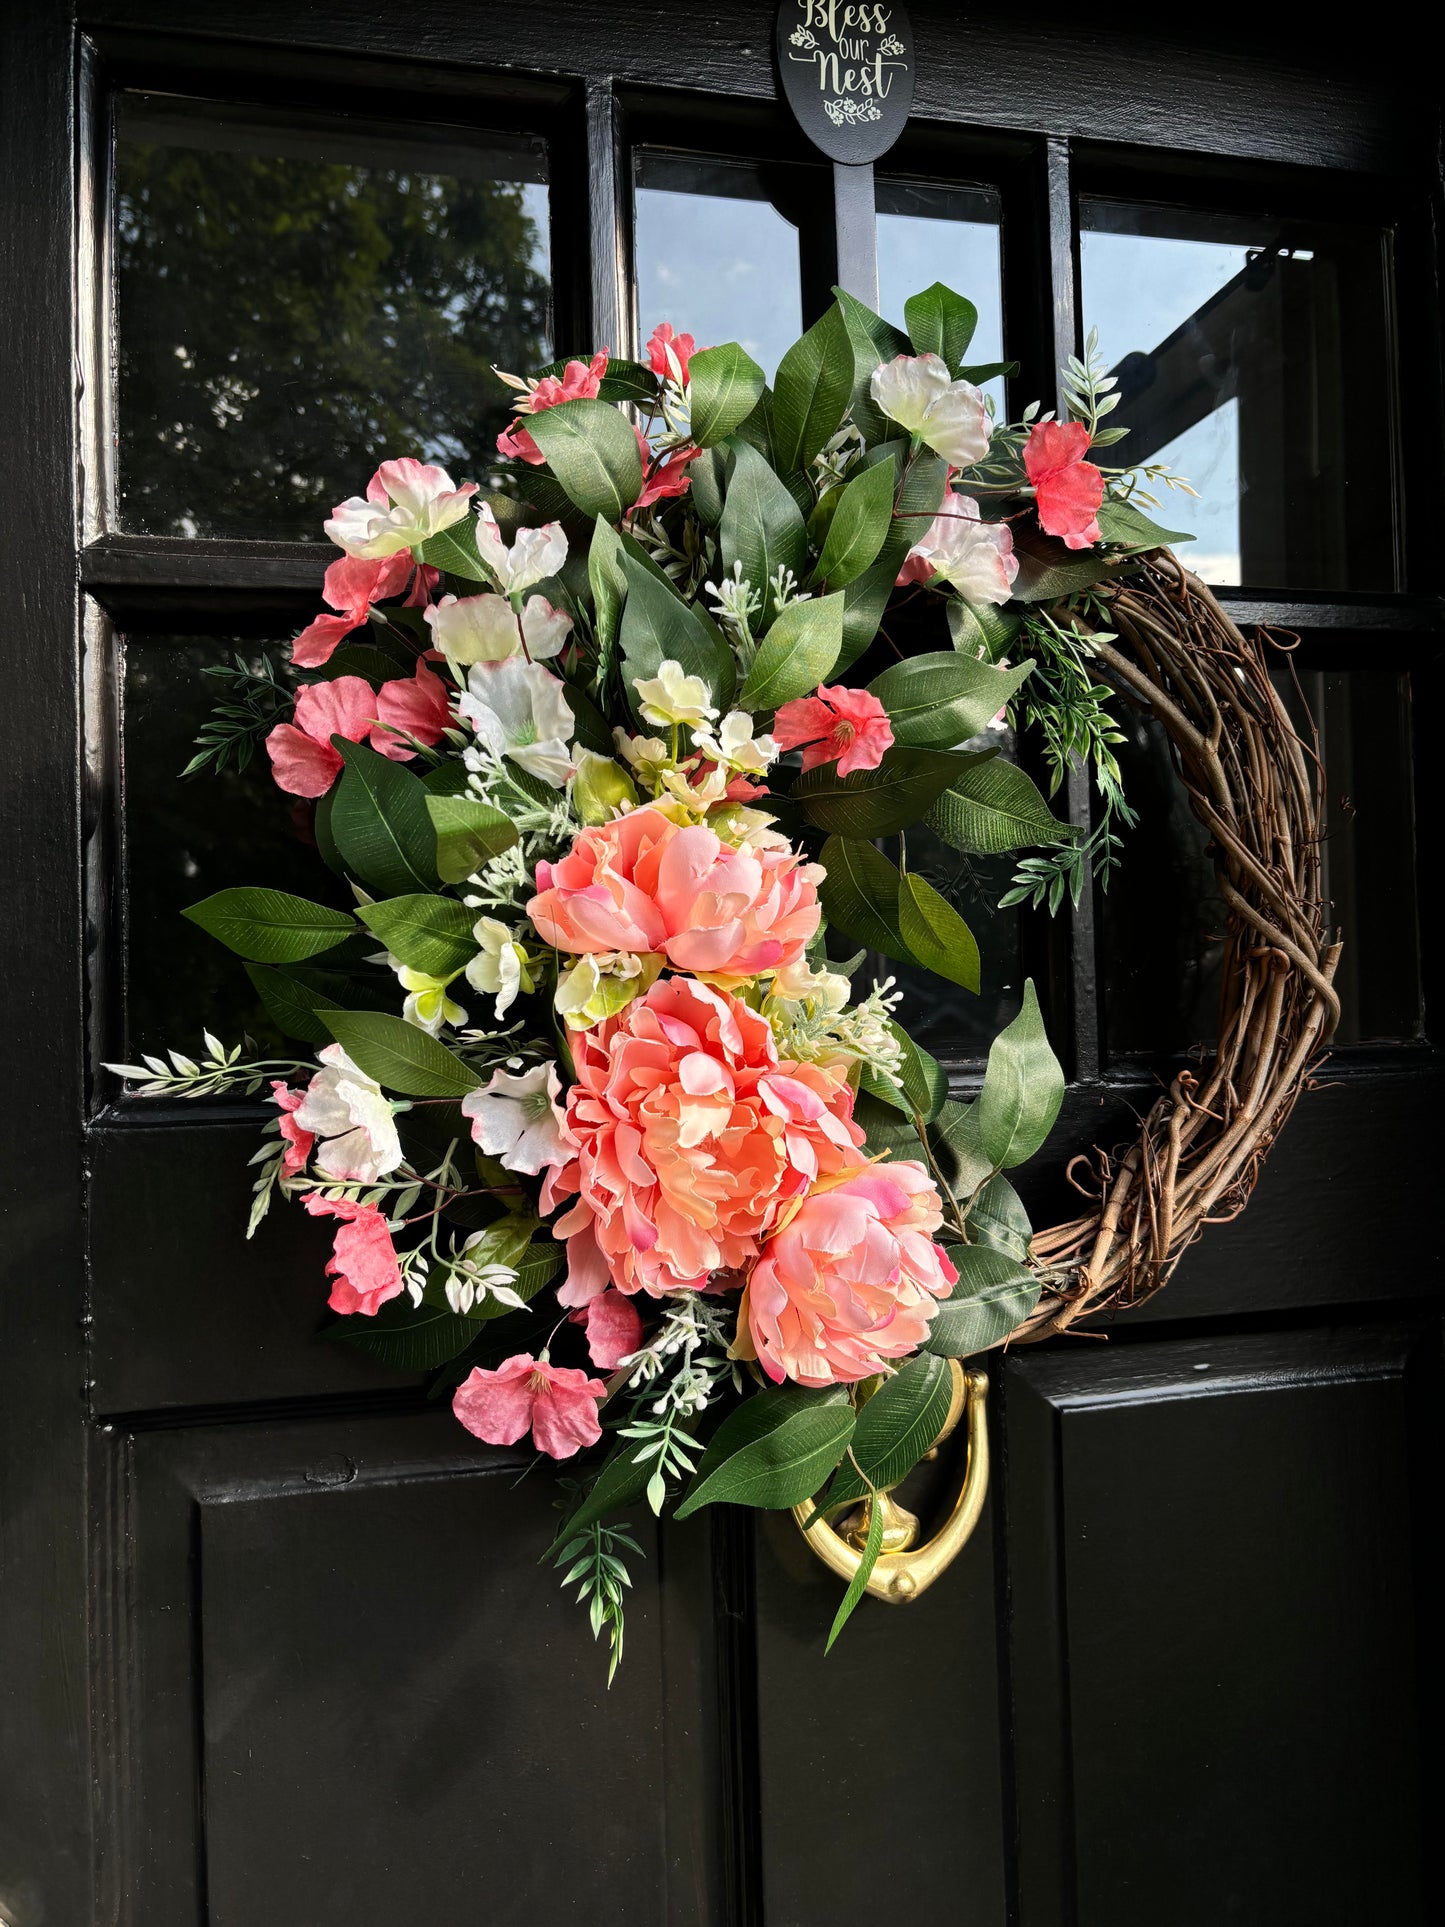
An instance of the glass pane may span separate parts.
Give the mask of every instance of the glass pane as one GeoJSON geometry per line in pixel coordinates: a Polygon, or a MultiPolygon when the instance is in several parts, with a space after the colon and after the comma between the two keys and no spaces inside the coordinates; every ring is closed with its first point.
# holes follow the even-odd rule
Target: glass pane
{"type": "MultiPolygon", "coordinates": [[[[270,1054],[297,1055],[299,1048],[280,1039],[257,999],[240,961],[179,913],[224,887],[262,884],[347,909],[346,886],[327,869],[315,848],[311,805],[277,790],[263,746],[245,770],[178,777],[192,756],[195,737],[222,692],[204,668],[232,661],[236,652],[255,660],[268,645],[203,638],[147,638],[125,644],[123,733],[124,775],[126,1057],[171,1046],[194,1052],[205,1024],[231,1045],[245,1029],[270,1054]]],[[[286,659],[289,648],[269,645],[272,662],[286,659]]]]}
{"type": "Polygon", "coordinates": [[[361,491],[379,459],[414,454],[486,483],[509,407],[491,366],[527,371],[548,359],[550,326],[545,152],[537,142],[469,144],[454,130],[391,137],[294,117],[283,123],[226,111],[182,110],[127,96],[119,103],[116,174],[119,371],[119,504],[125,527],[157,534],[322,540],[321,522],[336,502],[361,491]]]}
{"type": "MultiPolygon", "coordinates": [[[[880,180],[876,188],[878,267],[881,314],[900,328],[904,326],[904,301],[911,295],[939,280],[974,303],[979,323],[967,356],[974,365],[1004,360],[1000,252],[1000,209],[998,196],[991,190],[970,186],[944,186],[916,182],[880,180]]],[[[1002,415],[1004,385],[997,379],[984,385],[1002,415]]]]}
{"type": "MultiPolygon", "coordinates": [[[[922,826],[907,833],[906,867],[932,885],[958,910],[979,944],[982,988],[977,996],[926,971],[880,959],[876,968],[880,980],[891,973],[905,996],[897,1017],[911,1036],[944,1064],[984,1060],[994,1035],[1019,1012],[1024,978],[1019,911],[997,909],[998,898],[1007,890],[1014,865],[1009,858],[984,859],[961,854],[922,826]]],[[[895,862],[900,858],[896,842],[885,846],[895,862]]],[[[855,979],[866,987],[865,972],[855,979]]]]}
{"type": "Polygon", "coordinates": [[[645,341],[657,322],[670,321],[681,332],[691,333],[699,347],[735,340],[772,376],[782,355],[803,330],[798,227],[779,206],[795,204],[802,179],[814,184],[822,170],[769,166],[709,157],[680,156],[643,150],[635,160],[634,236],[639,340],[645,341]]]}
{"type": "MultiPolygon", "coordinates": [[[[1345,941],[1336,982],[1342,1000],[1338,1043],[1409,1042],[1422,1034],[1408,679],[1391,670],[1302,671],[1297,686],[1288,668],[1279,670],[1275,684],[1302,722],[1305,706],[1317,729],[1328,781],[1323,870],[1331,921],[1345,941]]],[[[1221,934],[1227,917],[1214,885],[1205,832],[1192,816],[1172,772],[1163,733],[1125,711],[1122,722],[1130,741],[1119,750],[1126,792],[1141,814],[1141,824],[1127,835],[1122,864],[1102,902],[1106,1030],[1111,1051],[1164,1056],[1216,1039],[1221,934]]]]}
{"type": "Polygon", "coordinates": [[[1236,217],[1086,199],[1080,205],[1082,297],[1085,326],[1096,329],[1123,398],[1114,420],[1132,431],[1109,457],[1120,463],[1167,463],[1199,490],[1200,500],[1160,490],[1159,520],[1197,535],[1186,559],[1208,581],[1264,588],[1374,589],[1395,587],[1393,418],[1386,238],[1379,229],[1236,217]]]}

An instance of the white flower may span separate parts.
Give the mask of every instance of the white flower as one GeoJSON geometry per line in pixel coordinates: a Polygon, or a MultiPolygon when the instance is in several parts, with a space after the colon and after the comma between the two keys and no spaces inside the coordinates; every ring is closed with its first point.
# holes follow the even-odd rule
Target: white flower
{"type": "Polygon", "coordinates": [[[669,745],[659,738],[648,736],[630,736],[621,727],[614,727],[613,736],[619,755],[643,776],[654,776],[672,760],[669,745]]]}
{"type": "Polygon", "coordinates": [[[937,575],[955,586],[970,603],[1002,605],[1009,599],[1019,569],[1010,528],[1004,523],[983,523],[977,502],[963,494],[947,493],[941,512],[909,554],[904,570],[911,578],[926,581],[937,575]]]}
{"type": "Polygon", "coordinates": [[[981,392],[967,381],[951,380],[946,363],[934,354],[911,357],[903,354],[875,369],[869,387],[873,399],[888,415],[957,467],[967,468],[982,460],[987,451],[992,432],[981,392]]]}
{"type": "Polygon", "coordinates": [[[678,661],[667,659],[661,662],[657,677],[650,679],[639,679],[634,686],[643,720],[660,727],[699,723],[716,718],[718,711],[711,702],[708,686],[701,678],[687,675],[678,661]]]}
{"type": "Polygon", "coordinates": [[[437,1035],[444,1025],[459,1026],[467,1021],[467,1011],[447,996],[447,988],[457,973],[445,978],[439,978],[408,967],[389,957],[388,962],[395,971],[402,988],[408,992],[403,1008],[403,1017],[405,1021],[433,1036],[437,1035]]]}
{"type": "Polygon", "coordinates": [[[791,1004],[811,1003],[819,1012],[837,1013],[847,1005],[851,992],[851,984],[846,976],[823,969],[814,970],[804,959],[800,959],[773,975],[770,998],[791,1004]]]}
{"type": "Polygon", "coordinates": [[[551,659],[560,652],[573,626],[571,616],[555,609],[544,597],[530,596],[519,619],[506,596],[487,593],[460,599],[450,594],[424,612],[434,643],[452,663],[463,665],[504,660],[523,651],[533,660],[551,659]]]}
{"type": "Polygon", "coordinates": [[[325,1141],[315,1155],[316,1170],[339,1182],[373,1183],[402,1164],[402,1152],[391,1105],[377,1083],[351,1062],[338,1042],[321,1049],[319,1059],[326,1068],[314,1075],[294,1116],[299,1125],[325,1141]]]}
{"type": "Polygon", "coordinates": [[[409,458],[383,462],[369,482],[365,499],[352,497],[337,506],[324,526],[328,537],[350,555],[367,559],[381,559],[422,544],[431,536],[469,516],[469,499],[476,491],[476,483],[464,483],[458,489],[444,469],[409,458]]]}
{"type": "Polygon", "coordinates": [[[508,756],[520,766],[560,790],[572,775],[573,761],[569,745],[575,725],[561,680],[539,664],[512,656],[504,661],[475,663],[469,671],[468,691],[459,698],[458,709],[495,757],[508,756]]]}
{"type": "Polygon", "coordinates": [[[735,769],[755,774],[764,773],[778,754],[776,741],[769,733],[753,738],[753,718],[745,712],[734,710],[724,717],[716,733],[704,725],[694,726],[693,735],[696,747],[715,761],[735,769]]]}
{"type": "Polygon", "coordinates": [[[478,553],[507,595],[520,594],[548,576],[556,575],[566,560],[568,545],[565,533],[558,523],[550,523],[539,529],[520,529],[510,548],[503,540],[491,508],[484,503],[477,514],[476,533],[478,553]]]}
{"type": "Polygon", "coordinates": [[[569,1029],[588,1030],[622,1010],[631,1000],[647,991],[660,973],[662,959],[657,956],[642,957],[630,952],[584,953],[560,978],[553,1003],[569,1029]]]}
{"type": "Polygon", "coordinates": [[[472,1136],[484,1153],[498,1158],[505,1169],[535,1176],[545,1167],[565,1164],[574,1151],[566,1131],[564,1114],[557,1101],[561,1088],[555,1063],[547,1062],[518,1075],[495,1069],[486,1087],[469,1093],[462,1101],[461,1111],[472,1120],[472,1136]]]}
{"type": "Polygon", "coordinates": [[[510,930],[495,918],[483,916],[475,924],[473,934],[480,947],[478,954],[467,964],[465,973],[469,983],[480,992],[496,996],[495,1012],[498,1021],[504,1016],[520,992],[530,993],[535,987],[525,949],[515,941],[510,930]]]}

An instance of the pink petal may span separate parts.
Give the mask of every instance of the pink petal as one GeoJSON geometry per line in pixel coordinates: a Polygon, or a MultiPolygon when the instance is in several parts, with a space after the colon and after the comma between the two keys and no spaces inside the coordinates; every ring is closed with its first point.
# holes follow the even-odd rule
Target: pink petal
{"type": "Polygon", "coordinates": [[[277,786],[290,793],[305,797],[319,797],[328,790],[343,766],[341,757],[329,742],[319,743],[294,725],[282,724],[274,728],[265,739],[277,786]]]}

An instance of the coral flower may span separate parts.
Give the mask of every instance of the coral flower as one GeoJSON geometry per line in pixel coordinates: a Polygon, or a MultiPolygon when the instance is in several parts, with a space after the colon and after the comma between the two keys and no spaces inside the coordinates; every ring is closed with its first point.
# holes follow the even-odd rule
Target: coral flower
{"type": "Polygon", "coordinates": [[[273,1100],[280,1109],[279,1132],[285,1144],[282,1162],[282,1177],[295,1176],[304,1169],[315,1141],[315,1133],[299,1124],[294,1115],[305,1101],[306,1093],[290,1089],[283,1080],[275,1080],[271,1085],[273,1100]]]}
{"type": "Polygon", "coordinates": [[[695,338],[690,334],[676,334],[671,323],[662,322],[655,327],[646,345],[646,352],[652,372],[660,379],[667,379],[670,375],[684,382],[688,379],[690,359],[696,350],[695,338]]]}
{"type": "Polygon", "coordinates": [[[778,1060],[768,1021],[736,999],[690,977],[662,978],[617,1017],[573,1037],[577,1081],[568,1092],[567,1128],[578,1149],[574,1160],[551,1178],[543,1205],[577,1191],[579,1201],[556,1222],[554,1234],[569,1241],[569,1277],[557,1296],[563,1305],[589,1302],[611,1281],[627,1295],[704,1288],[717,1271],[736,1270],[749,1262],[780,1213],[822,1174],[836,1173],[856,1158],[862,1132],[852,1122],[852,1094],[842,1069],[778,1060]]]}
{"type": "Polygon", "coordinates": [[[401,593],[408,583],[414,565],[410,551],[403,550],[381,559],[368,560],[348,555],[331,564],[326,571],[322,591],[324,601],[338,614],[317,616],[294,640],[292,661],[299,666],[312,669],[324,665],[344,637],[367,622],[372,604],[401,593]]]}
{"type": "Polygon", "coordinates": [[[277,786],[297,796],[316,797],[327,792],[343,768],[343,759],[330,740],[337,734],[354,743],[368,738],[375,749],[392,760],[406,760],[415,753],[396,731],[403,730],[428,743],[435,742],[451,721],[444,684],[421,662],[414,678],[389,682],[376,692],[363,678],[346,676],[304,687],[298,692],[292,722],[275,726],[265,739],[277,786]]]}
{"type": "Polygon", "coordinates": [[[490,1444],[514,1445],[530,1428],[537,1448],[557,1460],[568,1458],[601,1438],[598,1404],[607,1394],[606,1384],[578,1369],[556,1367],[525,1352],[508,1359],[494,1371],[475,1367],[453,1396],[453,1411],[464,1428],[490,1444]]]}
{"type": "Polygon", "coordinates": [[[877,767],[894,740],[887,714],[879,700],[867,691],[840,686],[820,687],[815,695],[787,702],[777,713],[772,733],[779,749],[803,749],[802,766],[805,770],[837,760],[840,775],[877,767]]]}
{"type": "Polygon", "coordinates": [[[528,914],[545,941],[572,954],[627,952],[640,955],[661,953],[678,969],[729,979],[742,979],[798,961],[821,921],[816,889],[823,873],[774,838],[755,847],[732,847],[706,826],[681,826],[660,808],[651,805],[582,832],[567,856],[554,865],[538,865],[539,893],[528,904],[528,914]]]}
{"type": "Polygon", "coordinates": [[[641,1317],[631,1299],[614,1288],[608,1288],[568,1314],[569,1320],[584,1327],[588,1351],[593,1364],[604,1370],[613,1370],[641,1347],[643,1329],[641,1317]]]}
{"type": "Polygon", "coordinates": [[[343,1199],[331,1200],[312,1192],[304,1200],[304,1208],[312,1215],[342,1219],[325,1272],[335,1278],[328,1302],[331,1309],[340,1313],[374,1316],[383,1304],[401,1294],[403,1286],[396,1253],[384,1216],[376,1207],[343,1199]]]}
{"type": "Polygon", "coordinates": [[[1104,479],[1100,469],[1083,459],[1090,447],[1089,430],[1080,422],[1045,422],[1032,428],[1022,456],[1028,479],[1035,489],[1039,522],[1045,533],[1061,538],[1070,549],[1084,549],[1102,540],[1096,515],[1104,497],[1104,479]]]}
{"type": "Polygon", "coordinates": [[[667,458],[649,472],[649,466],[653,460],[652,452],[644,436],[634,425],[644,477],[642,491],[633,505],[634,510],[644,508],[659,500],[682,496],[691,484],[687,466],[701,453],[699,447],[688,445],[670,452],[667,458]]]}
{"type": "Polygon", "coordinates": [[[812,1385],[851,1382],[870,1376],[924,1343],[939,1300],[947,1296],[958,1276],[942,1248],[931,1240],[943,1217],[935,1185],[919,1164],[904,1162],[865,1166],[838,1184],[817,1189],[766,1246],[750,1277],[747,1292],[748,1327],[759,1361],[770,1378],[812,1385]]]}
{"type": "MultiPolygon", "coordinates": [[[[604,348],[592,357],[590,363],[568,360],[561,378],[544,376],[518,405],[518,414],[534,414],[570,400],[597,398],[608,365],[609,351],[604,348]]],[[[497,446],[499,454],[536,466],[543,465],[545,458],[530,432],[519,422],[514,422],[511,428],[498,435],[497,446]]]]}

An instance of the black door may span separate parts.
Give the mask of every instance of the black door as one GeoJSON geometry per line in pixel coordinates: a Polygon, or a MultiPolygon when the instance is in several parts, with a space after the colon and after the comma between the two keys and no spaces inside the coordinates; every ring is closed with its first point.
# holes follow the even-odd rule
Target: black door
{"type": "MultiPolygon", "coordinates": [[[[0,145],[7,461],[4,983],[11,1043],[0,1384],[0,1920],[12,1927],[400,1927],[583,1920],[833,1927],[885,1918],[1093,1927],[1428,1923],[1443,1912],[1431,1816],[1438,1813],[1439,1068],[1426,1023],[1439,955],[1419,941],[1415,804],[1440,697],[1441,423],[1434,232],[1439,114],[1422,61],[1370,43],[1211,44],[1209,24],[1146,40],[1138,24],[914,4],[920,66],[914,123],[878,171],[882,305],[939,276],[965,289],[1022,366],[1013,402],[1051,394],[1057,360],[1097,326],[1141,453],[1193,475],[1208,502],[1167,502],[1238,618],[1283,629],[1330,768],[1329,885],[1346,942],[1341,1036],[1240,1221],[1216,1226],[1146,1310],[991,1362],[994,1487],[981,1531],[926,1599],[863,1609],[825,1662],[837,1585],[781,1517],[688,1522],[648,1546],[617,1685],[540,1554],[555,1522],[550,1481],[469,1438],[411,1376],[318,1337],[324,1240],[279,1215],[246,1244],[251,1112],[124,1100],[101,1062],[188,1040],[244,990],[174,915],[212,887],[315,875],[294,826],[252,771],[177,783],[223,666],[289,637],[318,607],[321,514],[385,453],[423,447],[465,467],[499,427],[488,373],[590,343],[624,349],[660,318],[770,357],[819,311],[832,278],[830,186],[774,96],[770,8],[259,1],[219,13],[164,0],[5,8],[0,145]]],[[[1145,819],[1109,892],[1056,924],[1013,912],[989,922],[984,999],[909,1020],[969,1091],[984,1042],[1032,972],[1071,1064],[1071,1099],[1030,1201],[1036,1224],[1068,1213],[1067,1158],[1120,1140],[1175,1059],[1211,1034],[1217,916],[1205,854],[1151,733],[1130,723],[1125,774],[1145,819]]]]}

